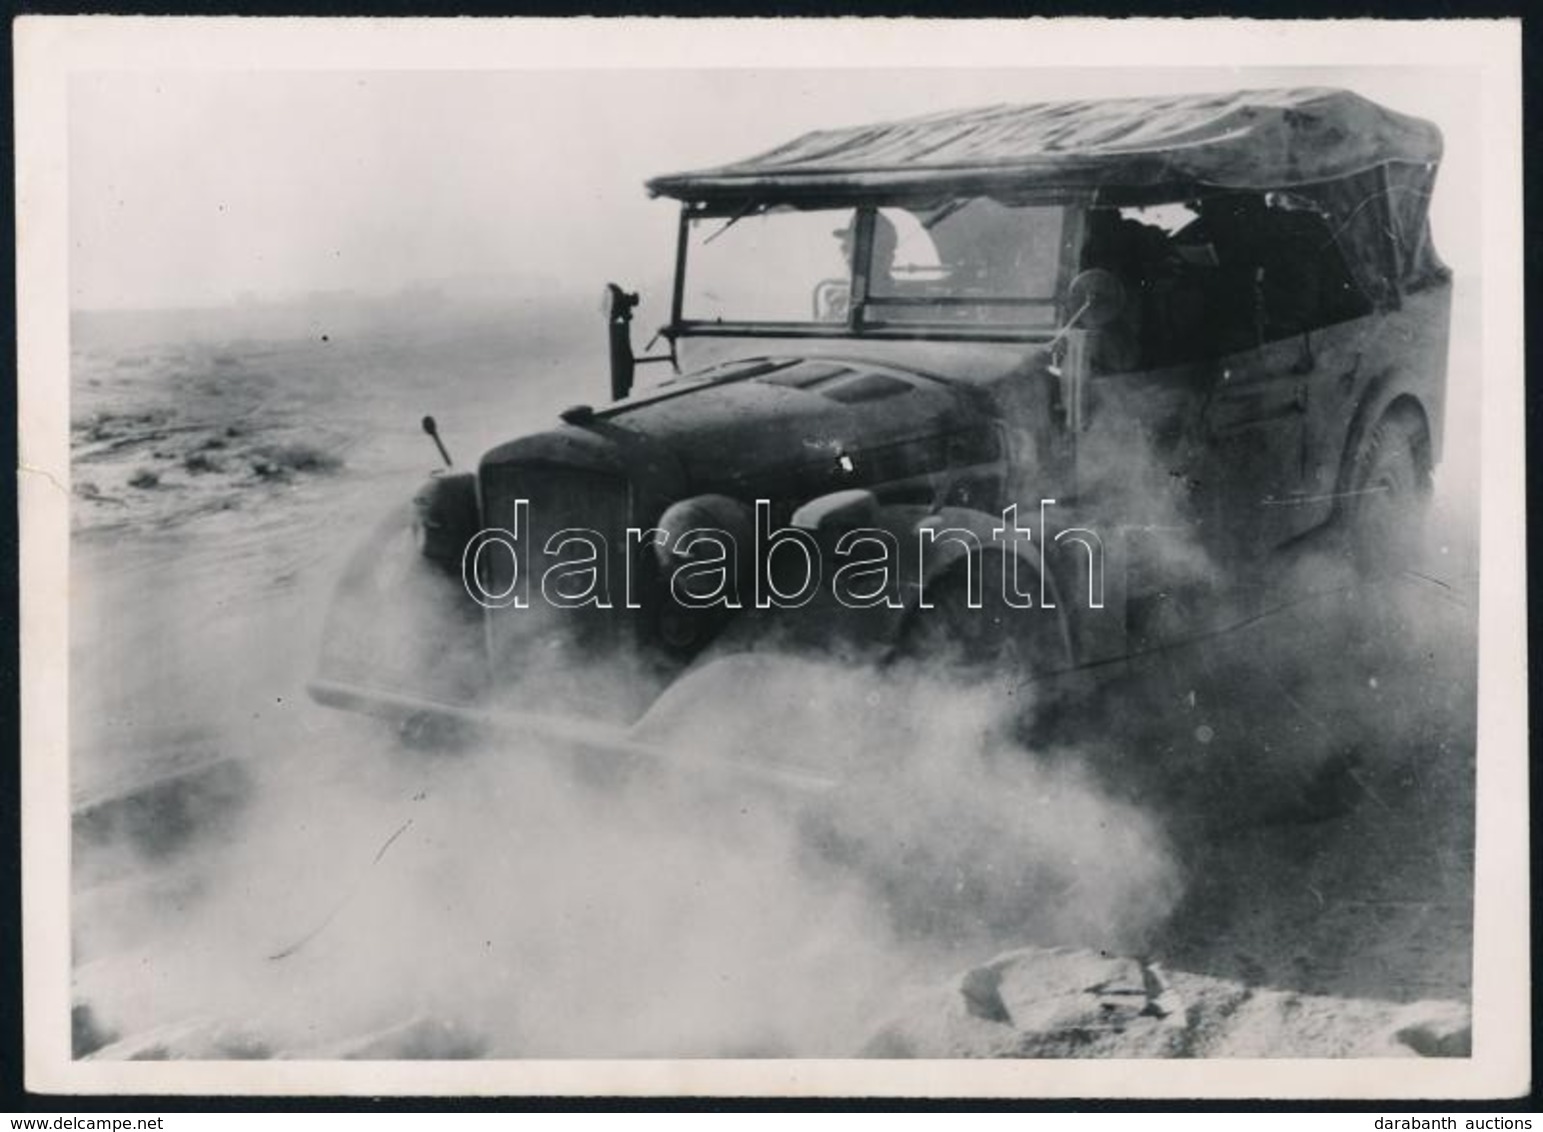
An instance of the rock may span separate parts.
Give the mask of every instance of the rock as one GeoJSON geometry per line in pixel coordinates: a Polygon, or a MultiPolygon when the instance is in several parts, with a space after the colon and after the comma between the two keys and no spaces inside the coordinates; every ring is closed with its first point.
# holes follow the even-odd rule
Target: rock
{"type": "Polygon", "coordinates": [[[1187,1016],[1180,997],[1157,970],[1137,960],[1078,949],[1024,949],[1007,953],[965,973],[948,992],[921,999],[880,1028],[861,1050],[864,1056],[973,1057],[1180,1056],[1188,1042],[1187,1016]]]}
{"type": "Polygon", "coordinates": [[[485,1036],[464,1027],[453,1021],[427,1017],[416,1017],[407,1021],[373,1033],[352,1038],[324,1049],[308,1051],[303,1056],[312,1060],[462,1060],[486,1057],[491,1046],[485,1036]]]}
{"type": "Polygon", "coordinates": [[[71,1010],[71,1036],[72,1058],[81,1059],[117,1040],[118,1035],[102,1025],[91,1007],[85,1003],[75,1003],[71,1010]]]}
{"type": "Polygon", "coordinates": [[[195,474],[224,471],[221,463],[203,452],[193,452],[184,457],[183,466],[186,471],[195,474]]]}
{"type": "Polygon", "coordinates": [[[1079,949],[1059,948],[1016,952],[993,961],[1002,967],[1000,996],[1019,1038],[1018,1047],[1021,1056],[1172,1056],[1183,1054],[1186,1036],[1184,1010],[1176,994],[1149,966],[1135,959],[1079,949]]]}
{"type": "Polygon", "coordinates": [[[1000,991],[1002,972],[1000,967],[990,965],[970,970],[961,978],[960,989],[967,1012],[974,1016],[988,1021],[1011,1024],[1012,1020],[1001,998],[1000,991]]]}
{"type": "Polygon", "coordinates": [[[273,1056],[273,1049],[262,1037],[242,1027],[208,1020],[194,1020],[171,1024],[138,1033],[97,1049],[90,1057],[94,1060],[239,1060],[266,1059],[273,1056]]]}
{"type": "Polygon", "coordinates": [[[1422,1057],[1472,1057],[1472,1023],[1469,1009],[1458,1004],[1447,1002],[1419,1002],[1407,1007],[1400,1018],[1395,1020],[1396,1028],[1391,1035],[1392,1043],[1422,1057]]]}
{"type": "Polygon", "coordinates": [[[967,972],[952,985],[918,995],[881,1025],[860,1051],[862,1056],[947,1058],[978,1057],[1327,1057],[1468,1056],[1471,1039],[1471,1010],[1458,1002],[1394,1003],[1303,994],[1184,972],[1166,972],[1159,964],[1082,949],[1029,949],[1005,953],[967,972]]]}
{"type": "Polygon", "coordinates": [[[992,962],[1002,969],[1000,995],[1014,1026],[1021,1030],[1047,1031],[1058,1028],[1101,1027],[1124,1024],[1141,1016],[1148,1004],[1142,964],[1132,959],[1108,956],[1102,953],[1060,947],[1049,951],[1031,950],[1016,952],[992,962]]]}
{"type": "Polygon", "coordinates": [[[1218,1012],[1211,1032],[1196,1041],[1201,1056],[1256,1057],[1330,1057],[1463,1056],[1471,1031],[1471,1011],[1467,1005],[1453,1002],[1429,1002],[1406,1005],[1375,1000],[1301,994],[1283,990],[1242,988],[1247,994],[1231,1011],[1218,1012]]]}

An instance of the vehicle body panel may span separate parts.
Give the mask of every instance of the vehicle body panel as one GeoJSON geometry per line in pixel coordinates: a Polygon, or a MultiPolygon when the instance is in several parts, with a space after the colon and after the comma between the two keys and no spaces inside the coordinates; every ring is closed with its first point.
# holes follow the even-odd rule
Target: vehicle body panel
{"type": "MultiPolygon", "coordinates": [[[[1176,639],[1170,613],[1185,590],[1251,589],[1284,559],[1324,542],[1345,514],[1350,462],[1374,424],[1396,406],[1425,422],[1431,464],[1441,456],[1450,282],[1430,242],[1426,205],[1442,149],[1436,129],[1343,92],[1314,89],[999,108],[809,135],[747,162],[654,179],[649,190],[681,200],[679,253],[664,355],[635,359],[628,334],[635,297],[609,287],[613,405],[575,407],[555,427],[499,445],[484,456],[454,506],[475,513],[483,529],[516,530],[531,554],[551,553],[576,526],[598,530],[605,544],[593,567],[627,596],[575,609],[478,608],[489,693],[515,705],[631,722],[683,674],[739,652],[791,646],[863,663],[887,663],[920,609],[926,586],[975,560],[965,540],[916,539],[926,526],[973,533],[986,550],[1012,506],[1033,537],[1007,550],[1043,580],[1023,627],[1057,641],[1058,670],[1098,670],[1176,639]],[[867,523],[905,547],[891,602],[854,610],[822,588],[797,608],[685,608],[651,535],[674,507],[735,507],[782,531],[815,500],[871,494],[867,523]],[[851,213],[841,235],[850,273],[843,317],[821,322],[817,290],[806,322],[685,319],[691,225],[711,218],[721,234],[744,219],[839,207],[851,213]],[[1065,213],[1053,242],[1055,293],[1019,324],[999,313],[1030,300],[966,297],[961,266],[943,260],[913,280],[927,314],[874,324],[886,208],[904,208],[936,225],[977,197],[1010,209],[1053,203],[1065,213]],[[634,364],[668,361],[674,373],[656,386],[632,389],[634,364]],[[1156,205],[1190,214],[1169,229],[1145,218],[1156,205]],[[954,317],[948,304],[981,306],[977,322],[954,317]],[[562,670],[557,681],[531,682],[546,667],[562,670]]],[[[533,605],[544,589],[538,561],[494,556],[442,565],[442,585],[515,595],[533,605]]],[[[327,683],[329,702],[363,703],[366,680],[327,683]]]]}

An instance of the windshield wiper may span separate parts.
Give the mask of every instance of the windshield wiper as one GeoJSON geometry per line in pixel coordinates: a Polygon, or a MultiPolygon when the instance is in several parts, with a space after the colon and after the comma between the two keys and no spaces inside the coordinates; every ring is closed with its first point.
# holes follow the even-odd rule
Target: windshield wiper
{"type": "Polygon", "coordinates": [[[923,230],[930,231],[970,203],[969,199],[957,199],[938,209],[938,211],[922,220],[923,230]]]}
{"type": "Polygon", "coordinates": [[[703,239],[703,245],[710,243],[752,212],[765,209],[765,205],[757,202],[749,202],[733,215],[718,229],[703,239]]]}

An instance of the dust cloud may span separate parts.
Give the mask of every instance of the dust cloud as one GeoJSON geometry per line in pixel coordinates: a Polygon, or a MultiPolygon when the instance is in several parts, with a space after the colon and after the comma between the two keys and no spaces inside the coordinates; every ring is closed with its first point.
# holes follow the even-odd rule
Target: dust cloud
{"type": "MultiPolygon", "coordinates": [[[[1067,943],[1157,958],[1274,985],[1392,996],[1360,958],[1374,953],[1385,982],[1465,994],[1471,931],[1473,624],[1477,590],[1471,403],[1450,405],[1446,456],[1420,562],[1372,588],[1353,581],[1338,553],[1304,555],[1281,617],[1204,593],[1229,630],[1189,648],[1152,650],[1064,716],[1020,693],[934,671],[868,670],[755,653],[704,674],[681,709],[661,701],[633,736],[663,754],[664,769],[596,763],[527,742],[488,739],[435,750],[413,749],[381,724],[309,705],[301,694],[337,561],[274,559],[272,548],[359,527],[363,499],[419,475],[382,462],[413,439],[421,356],[345,342],[307,346],[310,370],[282,353],[228,363],[236,378],[255,364],[278,385],[246,420],[256,438],[296,371],[314,399],[349,390],[363,363],[400,365],[347,408],[401,416],[388,430],[312,399],[284,437],[303,442],[313,419],[371,438],[324,487],[252,478],[228,485],[247,501],[168,534],[121,539],[127,518],[103,509],[116,543],[110,571],[88,533],[75,549],[94,614],[77,655],[86,658],[74,772],[160,742],[146,722],[157,715],[196,718],[200,751],[184,788],[144,802],[137,822],[77,816],[72,915],[76,1000],[90,1010],[77,1051],[105,1056],[469,1057],[808,1056],[853,1054],[908,988],[938,983],[1006,948],[1067,943]],[[834,789],[776,790],[724,771],[723,762],[788,768],[838,783],[834,789]],[[1418,925],[1353,921],[1371,888],[1425,914],[1418,925]],[[274,492],[263,522],[248,524],[250,491],[274,492]],[[1413,959],[1396,942],[1440,921],[1413,959]],[[1405,848],[1421,835],[1443,862],[1405,848]]],[[[147,388],[104,369],[100,395],[138,404],[147,388]]],[[[144,454],[132,445],[92,472],[102,480],[144,454]]],[[[196,387],[215,401],[243,383],[223,379],[196,387]]],[[[477,347],[498,358],[516,326],[477,347]]],[[[490,362],[475,402],[504,377],[490,362]]],[[[1203,590],[1210,564],[1187,558],[1203,590]]],[[[1168,477],[1153,510],[1174,506],[1168,477]]],[[[555,341],[543,368],[573,352],[555,341]]]]}
{"type": "Polygon", "coordinates": [[[1000,707],[967,690],[916,677],[903,686],[869,675],[763,657],[754,675],[762,695],[726,695],[672,739],[683,769],[579,772],[560,753],[484,743],[449,753],[404,750],[364,721],[330,717],[303,738],[304,749],[256,766],[247,803],[214,844],[203,843],[149,887],[136,885],[92,903],[77,933],[78,989],[104,1031],[129,1038],[104,1056],[133,1056],[170,1045],[215,1056],[810,1056],[851,1054],[901,988],[942,978],[957,965],[1011,941],[1094,940],[1112,949],[1135,946],[1178,897],[1177,877],[1157,822],[1108,796],[1073,767],[1036,762],[1001,739],[1000,707]],[[843,771],[842,789],[808,796],[745,784],[711,766],[722,754],[843,771]],[[190,1037],[185,1025],[216,1023],[190,1037]]]}
{"type": "MultiPolygon", "coordinates": [[[[661,767],[574,761],[566,752],[507,740],[414,750],[377,723],[305,707],[279,721],[218,739],[247,769],[247,792],[224,821],[173,852],[104,842],[105,874],[149,879],[106,885],[77,904],[77,992],[105,1034],[124,1038],[103,1056],[473,1057],[842,1056],[854,1053],[907,989],[933,984],[1010,946],[1073,944],[1125,955],[1194,949],[1193,937],[1170,926],[1215,829],[1284,810],[1354,804],[1336,793],[1388,792],[1378,784],[1471,710],[1471,657],[1437,638],[1457,623],[1426,585],[1350,589],[1261,634],[1242,629],[1190,657],[1179,654],[1096,699],[1104,727],[1083,718],[1037,748],[1022,739],[1033,705],[998,686],[905,669],[876,672],[764,653],[728,659],[650,713],[633,735],[662,753],[661,767]],[[839,784],[831,790],[761,786],[731,772],[746,765],[786,769],[839,784]]],[[[1337,580],[1338,560],[1322,559],[1315,585],[1337,580]]]]}

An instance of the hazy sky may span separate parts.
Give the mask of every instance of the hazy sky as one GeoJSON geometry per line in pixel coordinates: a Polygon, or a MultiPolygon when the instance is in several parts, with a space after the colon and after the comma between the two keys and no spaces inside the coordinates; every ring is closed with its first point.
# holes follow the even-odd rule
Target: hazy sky
{"type": "Polygon", "coordinates": [[[77,74],[70,89],[71,304],[78,309],[224,304],[246,291],[267,297],[319,289],[392,289],[415,281],[463,275],[529,273],[597,294],[604,280],[649,285],[666,273],[673,248],[675,205],[647,199],[641,183],[648,175],[746,157],[810,129],[997,102],[1315,84],[1348,86],[1391,107],[1437,121],[1448,148],[1433,213],[1439,252],[1460,272],[1477,271],[1476,96],[1475,75],[1459,69],[1027,69],[1015,70],[408,72],[175,71],[77,74]]]}

